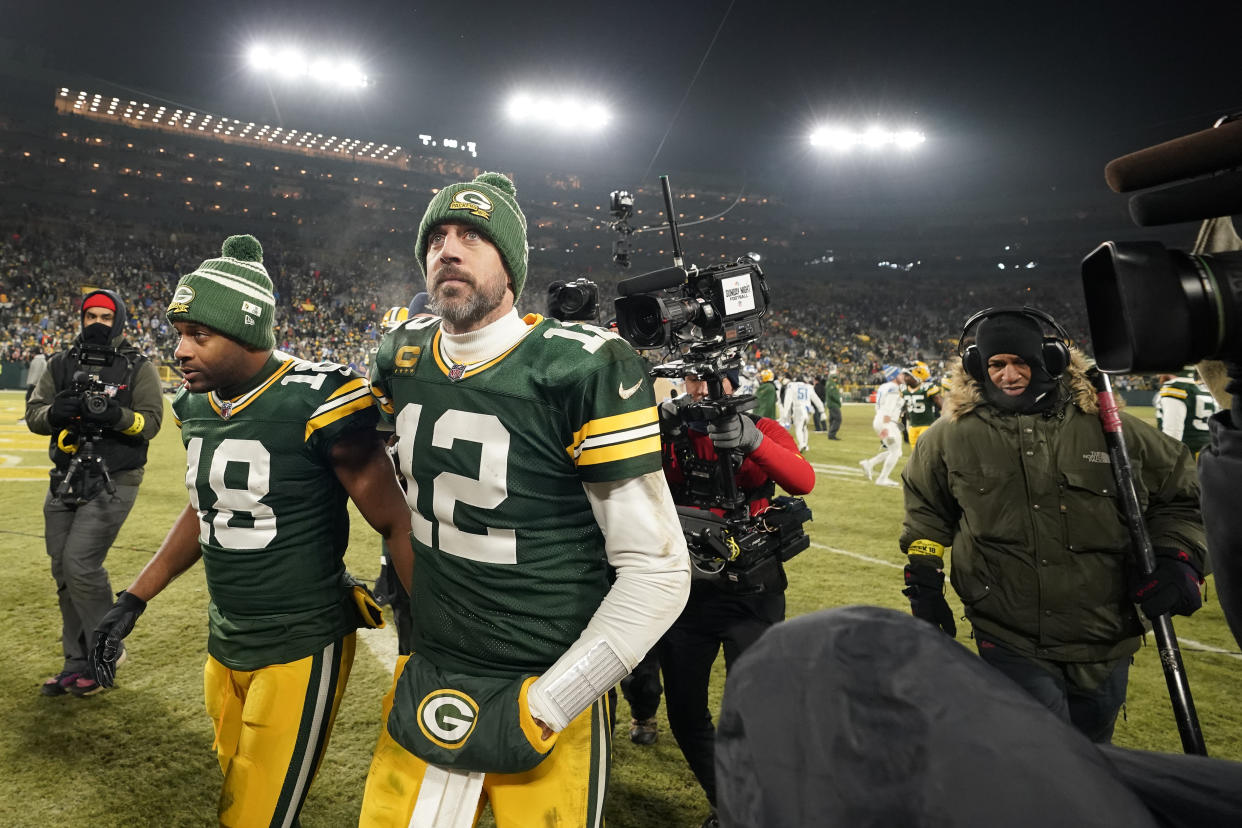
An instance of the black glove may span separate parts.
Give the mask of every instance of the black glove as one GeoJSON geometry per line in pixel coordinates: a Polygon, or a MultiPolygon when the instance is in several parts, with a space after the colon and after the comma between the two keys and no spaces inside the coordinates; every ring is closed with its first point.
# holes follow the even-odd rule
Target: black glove
{"type": "Polygon", "coordinates": [[[123,415],[123,409],[115,399],[108,397],[107,406],[102,412],[94,413],[84,406],[81,411],[81,416],[83,420],[100,424],[109,428],[115,427],[123,415]]]}
{"type": "Polygon", "coordinates": [[[725,416],[709,424],[708,433],[713,445],[719,449],[736,449],[744,455],[748,455],[758,448],[763,439],[763,434],[752,419],[737,413],[725,416]]]}
{"type": "Polygon", "coordinates": [[[57,429],[62,429],[70,425],[72,421],[81,415],[82,399],[80,394],[72,390],[66,389],[57,393],[52,402],[48,414],[48,424],[57,429]]]}
{"type": "Polygon", "coordinates": [[[113,687],[117,663],[123,651],[123,640],[132,630],[137,619],[147,607],[146,602],[126,591],[119,592],[116,602],[103,618],[95,631],[95,638],[91,656],[92,667],[96,681],[105,688],[113,687]]]}
{"type": "Polygon", "coordinates": [[[911,614],[934,625],[952,637],[956,636],[956,626],[952,611],[944,595],[944,574],[938,558],[933,558],[933,562],[914,562],[915,557],[933,557],[931,556],[911,556],[912,563],[907,564],[904,570],[906,587],[902,592],[910,600],[911,614]]]}
{"type": "Polygon", "coordinates": [[[1149,575],[1139,577],[1131,593],[1131,600],[1139,606],[1145,616],[1150,619],[1169,613],[1189,616],[1202,606],[1202,597],[1200,591],[1201,575],[1191,562],[1189,555],[1182,550],[1165,547],[1156,547],[1156,569],[1149,575]]]}
{"type": "Polygon", "coordinates": [[[659,423],[662,434],[672,437],[679,436],[685,427],[682,415],[682,409],[691,402],[689,395],[682,395],[677,397],[663,400],[659,403],[658,408],[659,423]]]}

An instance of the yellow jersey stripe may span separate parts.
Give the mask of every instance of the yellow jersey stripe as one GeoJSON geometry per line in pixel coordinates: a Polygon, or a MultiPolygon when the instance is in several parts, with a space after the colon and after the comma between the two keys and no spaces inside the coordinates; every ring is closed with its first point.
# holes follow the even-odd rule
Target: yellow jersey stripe
{"type": "MultiPolygon", "coordinates": [[[[278,380],[288,373],[293,367],[297,360],[290,358],[277,369],[270,378],[259,387],[237,399],[244,400],[230,408],[229,417],[235,416],[255,400],[266,390],[278,380]]],[[[208,397],[209,402],[217,414],[223,416],[223,412],[217,401],[217,395],[213,391],[208,397]]]]}
{"type": "Polygon", "coordinates": [[[650,453],[658,453],[660,449],[660,440],[658,434],[650,437],[612,445],[603,446],[582,451],[577,460],[579,466],[599,464],[628,459],[650,453]]]}
{"type": "Polygon", "coordinates": [[[357,398],[362,397],[371,398],[367,389],[363,387],[358,387],[351,393],[343,397],[334,395],[326,402],[314,410],[310,415],[309,419],[313,419],[318,416],[329,411],[346,404],[357,398]]]}
{"type": "Polygon", "coordinates": [[[366,383],[365,379],[358,377],[348,382],[339,388],[327,398],[330,401],[336,398],[356,390],[366,383]]]}
{"type": "Polygon", "coordinates": [[[395,410],[391,400],[376,386],[371,386],[371,393],[377,401],[381,410],[388,414],[393,414],[395,410]]]}
{"type": "Polygon", "coordinates": [[[571,444],[567,447],[567,451],[571,456],[575,454],[585,439],[591,436],[627,429],[658,422],[658,413],[655,405],[647,408],[621,414],[590,420],[578,431],[574,433],[571,444]]]}
{"type": "Polygon", "coordinates": [[[304,441],[308,439],[315,430],[326,426],[354,412],[366,409],[376,402],[369,396],[360,396],[352,401],[332,409],[309,420],[306,425],[304,441]]]}
{"type": "Polygon", "coordinates": [[[1185,399],[1189,396],[1185,390],[1172,387],[1160,389],[1159,397],[1172,397],[1180,399],[1185,399]]]}

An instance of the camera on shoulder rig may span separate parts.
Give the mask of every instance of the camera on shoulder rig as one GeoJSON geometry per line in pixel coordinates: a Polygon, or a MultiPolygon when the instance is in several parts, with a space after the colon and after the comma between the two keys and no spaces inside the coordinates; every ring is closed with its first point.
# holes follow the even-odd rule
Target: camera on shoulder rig
{"type": "Polygon", "coordinates": [[[652,376],[679,379],[692,375],[706,382],[709,396],[699,401],[680,401],[675,422],[661,422],[662,450],[674,453],[685,478],[677,497],[680,522],[691,555],[694,578],[709,579],[724,591],[748,594],[782,590],[786,584],[780,564],[810,546],[802,524],[811,519],[811,511],[800,497],[772,498],[774,487],[768,482],[765,491],[740,492],[733,475],[742,458],[729,449],[717,449],[717,460],[702,460],[690,449],[686,429],[736,415],[744,416],[757,402],[751,394],[725,394],[722,382],[727,373],[741,367],[741,347],[757,339],[770,301],[764,274],[754,259],[747,257],[702,269],[684,266],[668,177],[660,176],[674,253],[674,266],[618,282],[615,305],[617,333],[635,349],[664,351],[666,360],[649,370],[652,376]],[[751,517],[748,503],[763,496],[771,500],[770,508],[751,517]]]}

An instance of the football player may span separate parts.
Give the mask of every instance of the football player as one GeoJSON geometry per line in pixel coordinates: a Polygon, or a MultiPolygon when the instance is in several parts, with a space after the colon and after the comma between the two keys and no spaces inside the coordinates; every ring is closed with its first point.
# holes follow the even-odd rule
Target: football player
{"type": "Polygon", "coordinates": [[[1197,458],[1199,451],[1209,442],[1208,420],[1217,412],[1218,407],[1209,390],[1199,379],[1195,370],[1192,366],[1177,374],[1160,374],[1161,385],[1154,401],[1158,428],[1164,433],[1184,443],[1197,458]]]}
{"type": "Polygon", "coordinates": [[[190,501],[154,556],[98,626],[93,659],[100,684],[111,686],[122,641],[152,598],[201,558],[210,596],[204,690],[224,780],[217,815],[221,825],[292,825],[298,815],[321,760],[352,665],[357,627],[383,624],[371,595],[348,575],[342,561],[349,537],[348,498],[384,538],[404,573],[411,567],[408,512],[376,426],[377,406],[365,380],[348,369],[331,363],[310,363],[273,350],[274,298],[258,241],[247,235],[226,239],[222,253],[180,280],[166,314],[181,336],[174,352],[186,381],[171,404],[187,453],[186,485],[190,501]]]}
{"type": "Polygon", "coordinates": [[[804,453],[809,449],[808,428],[808,420],[813,410],[823,416],[824,410],[823,402],[810,384],[800,379],[793,379],[784,387],[783,406],[789,413],[792,431],[799,452],[804,453]]]}
{"type": "Polygon", "coordinates": [[[874,456],[859,462],[868,478],[878,485],[888,487],[900,487],[899,483],[891,479],[891,474],[902,454],[902,434],[900,422],[904,401],[900,390],[904,382],[904,372],[895,366],[885,366],[882,373],[886,381],[877,388],[873,421],[873,428],[883,444],[881,451],[874,456]],[[874,465],[883,462],[879,476],[874,476],[874,465]]]}
{"type": "Polygon", "coordinates": [[[930,370],[924,362],[916,362],[914,366],[902,375],[905,381],[901,390],[903,397],[906,426],[910,445],[914,448],[920,435],[939,417],[942,401],[941,388],[930,379],[930,370]]]}
{"type": "Polygon", "coordinates": [[[518,315],[514,307],[527,272],[526,224],[508,177],[486,172],[472,181],[448,185],[433,198],[419,227],[415,250],[437,318],[412,318],[382,340],[372,381],[381,409],[395,421],[400,470],[406,479],[416,560],[412,581],[413,655],[401,658],[366,785],[360,825],[473,824],[486,797],[499,825],[601,826],[610,759],[610,721],[603,695],[634,667],[681,611],[689,589],[689,565],[685,542],[662,470],[656,401],[642,361],[620,337],[592,325],[518,315]]]}

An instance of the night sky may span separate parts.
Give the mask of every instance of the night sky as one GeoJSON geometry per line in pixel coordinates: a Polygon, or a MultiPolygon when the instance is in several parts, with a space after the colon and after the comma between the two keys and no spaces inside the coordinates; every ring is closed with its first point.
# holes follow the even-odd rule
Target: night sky
{"type": "Polygon", "coordinates": [[[420,130],[476,139],[482,166],[510,169],[527,164],[603,173],[631,189],[671,170],[711,172],[724,182],[847,208],[863,199],[917,204],[1050,199],[1061,193],[1106,195],[1102,166],[1114,156],[1211,125],[1217,116],[1242,109],[1241,2],[1152,2],[820,3],[702,0],[665,2],[345,3],[218,1],[210,3],[30,3],[6,10],[4,36],[44,46],[47,66],[221,114],[274,123],[276,103],[285,126],[320,129],[409,145],[420,130]],[[280,43],[286,36],[304,44],[332,44],[359,56],[376,85],[359,94],[323,94],[276,81],[269,88],[243,61],[251,42],[280,43]],[[501,107],[512,90],[549,88],[595,92],[608,101],[615,118],[607,131],[569,148],[563,138],[506,124],[501,107]],[[811,126],[826,119],[918,125],[929,142],[906,158],[827,158],[806,143],[811,126]]]}

